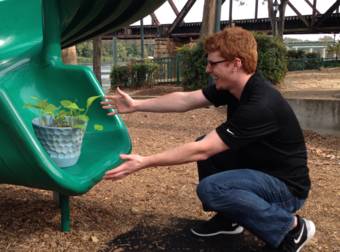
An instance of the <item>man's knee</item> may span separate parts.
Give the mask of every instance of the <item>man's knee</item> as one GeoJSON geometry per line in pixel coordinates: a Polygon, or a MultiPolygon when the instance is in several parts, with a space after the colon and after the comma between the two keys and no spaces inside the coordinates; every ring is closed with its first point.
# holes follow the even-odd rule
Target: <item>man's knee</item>
{"type": "Polygon", "coordinates": [[[233,171],[222,174],[216,174],[205,178],[198,184],[197,189],[197,194],[199,198],[206,207],[210,210],[221,210],[222,207],[225,211],[229,211],[233,212],[236,206],[240,206],[244,204],[244,198],[246,193],[247,195],[247,190],[240,185],[239,181],[234,180],[229,178],[229,176],[233,177],[233,171]]]}
{"type": "MultiPolygon", "coordinates": [[[[230,193],[228,188],[222,188],[217,184],[214,181],[211,176],[206,178],[205,178],[201,181],[200,182],[197,187],[197,194],[202,203],[210,210],[217,210],[220,206],[222,201],[224,205],[229,201],[231,204],[232,198],[229,197],[230,193]]],[[[232,190],[232,188],[229,189],[232,190]]]]}

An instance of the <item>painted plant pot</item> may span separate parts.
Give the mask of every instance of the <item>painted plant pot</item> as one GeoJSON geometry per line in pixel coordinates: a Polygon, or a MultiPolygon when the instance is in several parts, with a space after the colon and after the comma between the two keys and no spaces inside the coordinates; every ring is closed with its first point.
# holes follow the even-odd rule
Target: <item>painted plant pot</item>
{"type": "Polygon", "coordinates": [[[38,139],[42,145],[49,154],[51,159],[55,162],[57,166],[62,167],[68,167],[76,164],[79,159],[84,135],[86,128],[86,124],[84,129],[68,127],[59,127],[51,126],[52,118],[47,117],[43,118],[44,123],[42,123],[42,117],[33,118],[32,122],[33,128],[38,139]]]}

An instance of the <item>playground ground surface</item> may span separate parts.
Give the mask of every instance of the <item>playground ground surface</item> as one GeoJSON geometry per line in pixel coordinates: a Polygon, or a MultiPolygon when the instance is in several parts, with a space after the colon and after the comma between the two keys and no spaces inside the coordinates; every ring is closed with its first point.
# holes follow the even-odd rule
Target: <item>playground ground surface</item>
{"type": "MultiPolygon", "coordinates": [[[[68,233],[59,232],[60,215],[50,192],[11,185],[0,185],[0,251],[110,251],[114,252],[131,251],[252,251],[262,251],[263,243],[247,231],[243,235],[228,239],[196,240],[189,235],[188,229],[197,222],[208,219],[212,214],[202,212],[200,203],[196,196],[197,175],[194,163],[169,167],[162,167],[146,169],[117,182],[102,181],[86,194],[71,198],[72,231],[68,233]]],[[[340,137],[324,136],[306,130],[305,134],[308,149],[310,174],[313,183],[309,198],[304,208],[298,213],[315,221],[317,231],[315,237],[303,251],[307,252],[322,251],[340,251],[340,137]]],[[[138,113],[122,116],[128,127],[132,138],[134,153],[149,155],[190,141],[208,132],[224,120],[225,114],[223,109],[205,108],[181,114],[162,114],[138,113]]],[[[340,69],[328,69],[321,71],[289,72],[284,83],[279,88],[284,91],[316,92],[321,89],[330,90],[340,89],[340,69]]],[[[136,95],[157,95],[170,90],[178,90],[177,87],[167,86],[130,92],[136,95]]]]}

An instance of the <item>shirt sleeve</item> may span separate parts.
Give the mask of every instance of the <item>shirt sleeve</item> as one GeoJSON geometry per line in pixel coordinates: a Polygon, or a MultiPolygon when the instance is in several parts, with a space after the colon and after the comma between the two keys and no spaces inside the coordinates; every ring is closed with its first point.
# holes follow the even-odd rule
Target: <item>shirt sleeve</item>
{"type": "Polygon", "coordinates": [[[219,136],[230,149],[239,149],[251,143],[259,140],[277,131],[279,128],[276,118],[272,111],[266,108],[261,108],[254,106],[247,105],[243,105],[238,108],[230,119],[216,128],[216,131],[219,136]]]}
{"type": "Polygon", "coordinates": [[[217,90],[215,85],[209,85],[202,89],[202,91],[204,96],[216,107],[224,105],[227,105],[233,102],[237,102],[237,99],[227,91],[223,90],[217,90]]]}

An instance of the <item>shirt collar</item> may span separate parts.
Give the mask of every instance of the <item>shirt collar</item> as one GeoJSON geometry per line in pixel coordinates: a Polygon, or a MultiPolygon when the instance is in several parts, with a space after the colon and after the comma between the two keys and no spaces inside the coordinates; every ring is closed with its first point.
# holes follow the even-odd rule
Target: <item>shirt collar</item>
{"type": "Polygon", "coordinates": [[[240,98],[240,102],[245,101],[246,101],[250,94],[252,89],[258,80],[259,76],[258,72],[255,72],[248,80],[243,90],[240,98]]]}

